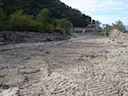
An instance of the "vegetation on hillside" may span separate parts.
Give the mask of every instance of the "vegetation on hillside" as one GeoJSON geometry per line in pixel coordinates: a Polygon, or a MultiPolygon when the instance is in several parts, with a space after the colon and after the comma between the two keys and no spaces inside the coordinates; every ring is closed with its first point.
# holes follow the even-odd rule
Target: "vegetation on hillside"
{"type": "Polygon", "coordinates": [[[81,13],[79,10],[71,8],[58,0],[20,0],[0,0],[0,30],[10,30],[27,31],[31,31],[48,32],[52,32],[56,31],[66,33],[68,33],[70,28],[74,26],[75,27],[86,27],[87,25],[92,23],[95,24],[98,22],[94,20],[91,17],[81,13]]]}
{"type": "Polygon", "coordinates": [[[119,20],[117,21],[110,26],[111,25],[106,25],[106,26],[102,32],[100,33],[104,36],[107,36],[111,30],[116,29],[117,29],[122,32],[126,32],[125,26],[124,25],[122,21],[119,20]]]}

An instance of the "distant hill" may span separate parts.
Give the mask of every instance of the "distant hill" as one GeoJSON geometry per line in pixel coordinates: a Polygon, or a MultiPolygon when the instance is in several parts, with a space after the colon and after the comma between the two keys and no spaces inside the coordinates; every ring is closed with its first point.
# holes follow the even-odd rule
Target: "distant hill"
{"type": "MultiPolygon", "coordinates": [[[[26,13],[32,15],[36,15],[41,9],[46,8],[50,10],[50,17],[53,18],[57,18],[61,19],[62,18],[66,18],[72,22],[75,27],[84,27],[93,22],[93,23],[97,22],[91,18],[91,17],[84,14],[78,10],[70,7],[65,4],[62,2],[58,0],[0,0],[4,3],[2,7],[7,13],[9,15],[16,11],[17,10],[23,9],[25,12],[26,13]]],[[[86,4],[85,5],[86,7],[86,4]]]]}

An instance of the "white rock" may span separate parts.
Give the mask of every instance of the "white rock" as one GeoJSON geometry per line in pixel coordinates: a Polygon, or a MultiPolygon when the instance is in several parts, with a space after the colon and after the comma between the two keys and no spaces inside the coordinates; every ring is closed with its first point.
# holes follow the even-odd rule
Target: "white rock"
{"type": "Polygon", "coordinates": [[[17,94],[19,89],[16,87],[14,88],[10,88],[6,90],[4,90],[4,91],[0,93],[0,96],[18,96],[18,94],[17,94]]]}

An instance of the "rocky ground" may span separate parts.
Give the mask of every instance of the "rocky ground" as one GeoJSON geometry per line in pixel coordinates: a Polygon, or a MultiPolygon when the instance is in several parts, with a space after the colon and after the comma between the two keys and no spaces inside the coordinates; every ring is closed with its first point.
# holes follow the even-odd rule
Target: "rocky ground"
{"type": "Polygon", "coordinates": [[[72,36],[68,35],[65,35],[57,32],[51,33],[45,33],[41,32],[43,33],[37,32],[24,32],[26,31],[22,32],[20,32],[14,31],[16,32],[12,31],[0,31],[0,46],[3,45],[13,44],[24,43],[35,43],[44,42],[57,41],[66,40],[70,38],[72,36]]]}
{"type": "Polygon", "coordinates": [[[77,37],[79,38],[67,40],[59,42],[44,43],[22,44],[0,46],[0,96],[128,96],[128,45],[125,38],[120,40],[116,38],[112,35],[112,33],[110,37],[104,37],[97,35],[88,35],[77,37]]]}

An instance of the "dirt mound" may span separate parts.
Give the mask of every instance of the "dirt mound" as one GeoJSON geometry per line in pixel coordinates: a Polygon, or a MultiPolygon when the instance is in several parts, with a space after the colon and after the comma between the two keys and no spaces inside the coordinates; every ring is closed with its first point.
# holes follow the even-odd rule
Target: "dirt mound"
{"type": "Polygon", "coordinates": [[[115,29],[113,30],[109,33],[109,36],[114,39],[123,40],[128,40],[128,33],[124,33],[118,30],[119,29],[115,29]]]}

